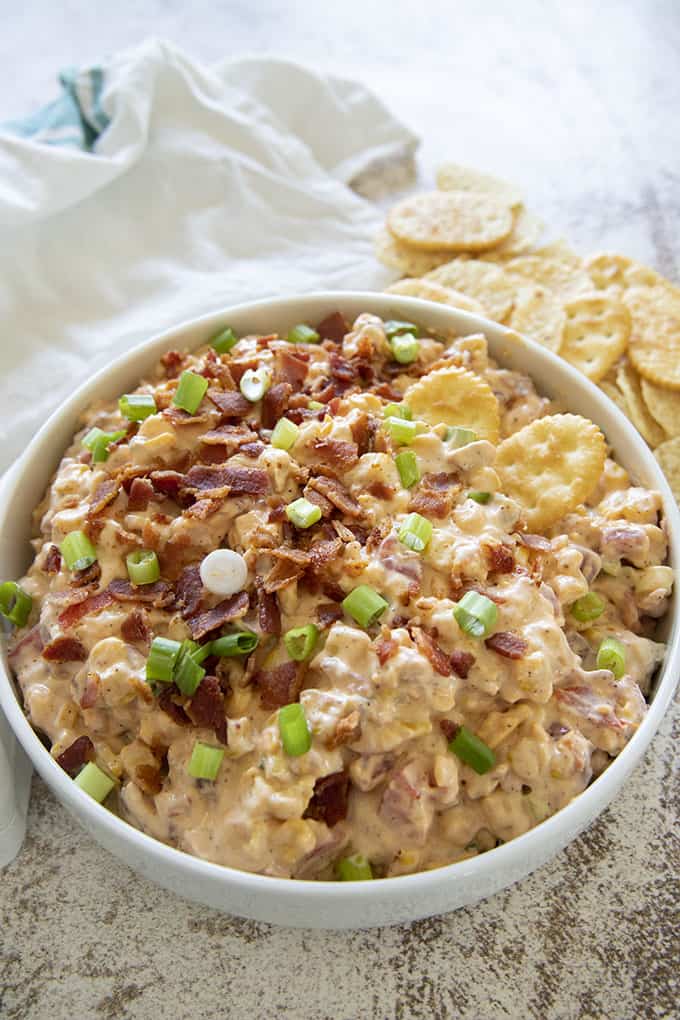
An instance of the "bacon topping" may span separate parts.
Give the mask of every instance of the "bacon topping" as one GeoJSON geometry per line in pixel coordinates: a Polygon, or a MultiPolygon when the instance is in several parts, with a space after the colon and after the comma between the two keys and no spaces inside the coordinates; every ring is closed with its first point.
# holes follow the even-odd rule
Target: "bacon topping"
{"type": "Polygon", "coordinates": [[[339,720],[334,733],[330,736],[326,742],[327,749],[331,750],[343,745],[348,744],[358,739],[361,734],[361,718],[358,711],[354,710],[339,720]]]}
{"type": "Polygon", "coordinates": [[[171,378],[178,376],[184,361],[184,355],[180,352],[176,350],[171,350],[162,355],[160,360],[165,369],[166,377],[171,378]]]}
{"type": "Polygon", "coordinates": [[[289,559],[278,559],[265,578],[263,584],[265,593],[272,593],[281,590],[300,578],[304,574],[305,567],[289,559]]]}
{"type": "Polygon", "coordinates": [[[135,609],[124,620],[121,626],[121,634],[124,640],[129,643],[148,643],[150,636],[150,631],[144,614],[141,610],[135,609]]]}
{"type": "Polygon", "coordinates": [[[399,646],[393,638],[379,638],[375,646],[376,652],[380,665],[385,665],[388,660],[395,654],[399,646]]]}
{"type": "Polygon", "coordinates": [[[184,478],[184,488],[190,492],[217,497],[224,495],[239,495],[244,494],[261,495],[267,492],[269,482],[267,472],[261,469],[246,467],[195,465],[189,471],[184,478]]]}
{"type": "Polygon", "coordinates": [[[387,501],[391,500],[395,493],[395,489],[391,486],[381,481],[376,480],[370,483],[367,487],[367,491],[375,498],[387,501]]]}
{"type": "Polygon", "coordinates": [[[456,735],[460,727],[459,725],[448,719],[441,719],[439,725],[447,741],[451,741],[456,735]]]}
{"type": "Polygon", "coordinates": [[[327,316],[316,328],[322,340],[330,340],[336,343],[341,344],[345,336],[349,331],[350,327],[341,312],[337,311],[327,316]]]}
{"type": "Polygon", "coordinates": [[[200,565],[192,564],[183,569],[175,585],[175,608],[179,610],[184,619],[194,615],[198,612],[204,592],[200,574],[200,565]]]}
{"type": "Polygon", "coordinates": [[[319,604],[316,609],[316,617],[319,627],[326,629],[336,622],[343,618],[343,610],[339,604],[331,602],[319,604]]]}
{"type": "Polygon", "coordinates": [[[183,511],[183,516],[190,517],[200,520],[206,520],[219,510],[222,506],[222,499],[215,499],[208,498],[199,500],[183,511]]]}
{"type": "Polygon", "coordinates": [[[528,644],[526,640],[518,635],[508,632],[500,631],[486,639],[485,643],[487,647],[495,651],[500,655],[510,659],[516,660],[522,658],[528,649],[528,644]]]}
{"type": "Polygon", "coordinates": [[[194,615],[189,616],[187,620],[193,640],[197,640],[227,623],[244,616],[248,609],[249,604],[248,593],[241,591],[220,602],[217,606],[194,615]]]}
{"type": "Polygon", "coordinates": [[[314,447],[318,454],[321,462],[334,469],[344,472],[358,462],[358,448],[356,443],[342,440],[336,440],[324,438],[315,438],[314,447]]]}
{"type": "Polygon", "coordinates": [[[363,511],[360,505],[343,485],[337,479],[319,476],[311,479],[307,485],[320,494],[343,513],[350,517],[357,518],[363,516],[363,511]]]}
{"type": "Polygon", "coordinates": [[[232,419],[242,419],[248,414],[252,407],[251,403],[237,390],[230,390],[226,391],[210,388],[207,393],[208,398],[218,409],[221,413],[223,418],[232,419]]]}
{"type": "Polygon", "coordinates": [[[411,632],[417,648],[422,655],[427,658],[437,673],[443,676],[450,676],[452,671],[452,666],[451,659],[437,643],[432,637],[419,627],[413,627],[411,632]]]}
{"type": "Polygon", "coordinates": [[[302,675],[297,663],[292,661],[268,670],[259,670],[253,677],[253,682],[260,692],[260,702],[263,708],[270,710],[274,710],[298,700],[302,682],[302,675]]]}
{"type": "Polygon", "coordinates": [[[88,517],[96,517],[110,503],[115,499],[120,488],[118,480],[112,478],[108,478],[101,483],[97,488],[88,507],[87,513],[88,517]]]}
{"type": "Polygon", "coordinates": [[[134,772],[133,781],[143,792],[149,796],[154,796],[161,791],[163,782],[160,769],[148,763],[141,763],[135,767],[134,772]]]}
{"type": "Polygon", "coordinates": [[[48,661],[59,663],[85,661],[87,657],[87,652],[85,648],[78,639],[64,635],[60,635],[52,640],[43,648],[42,657],[48,661]]]}
{"type": "Polygon", "coordinates": [[[129,489],[128,502],[128,511],[143,511],[147,509],[149,501],[154,497],[154,487],[152,483],[148,478],[137,477],[132,479],[129,489]]]}
{"type": "Polygon", "coordinates": [[[346,359],[335,351],[331,351],[329,357],[330,374],[335,382],[340,384],[344,390],[357,381],[358,374],[356,365],[346,359]]]}
{"type": "Polygon", "coordinates": [[[235,451],[239,449],[244,443],[257,438],[250,428],[243,424],[231,424],[227,423],[207,432],[200,437],[202,443],[211,446],[223,446],[228,450],[235,451]]]}
{"type": "Polygon", "coordinates": [[[281,635],[281,617],[277,597],[275,593],[269,593],[265,591],[262,578],[257,577],[255,581],[257,597],[258,618],[259,626],[263,633],[268,634],[281,635]]]}
{"type": "Polygon", "coordinates": [[[175,701],[175,697],[180,697],[179,692],[174,684],[161,684],[162,689],[158,697],[158,705],[174,722],[181,726],[189,725],[191,721],[189,718],[182,705],[175,701]]]}
{"type": "Polygon", "coordinates": [[[72,573],[72,584],[76,587],[84,587],[96,583],[99,579],[101,575],[101,568],[99,563],[96,561],[88,567],[76,572],[72,573]]]}
{"type": "Polygon", "coordinates": [[[308,354],[302,351],[294,352],[287,347],[276,350],[276,360],[277,366],[276,373],[277,377],[288,383],[295,389],[301,388],[306,379],[308,368],[308,354]]]}
{"type": "Polygon", "coordinates": [[[411,498],[409,504],[409,510],[420,513],[424,516],[429,517],[435,517],[439,519],[443,519],[447,517],[451,508],[451,499],[449,495],[426,488],[421,488],[411,498]]]}
{"type": "Polygon", "coordinates": [[[303,817],[323,822],[331,828],[347,817],[349,788],[349,774],[345,771],[341,771],[316,779],[313,794],[305,811],[303,817]]]}
{"type": "Polygon", "coordinates": [[[82,619],[85,615],[97,613],[114,602],[114,597],[110,591],[106,590],[72,603],[65,608],[58,616],[58,621],[63,630],[73,626],[82,619]]]}
{"type": "Polygon", "coordinates": [[[217,738],[222,744],[227,744],[227,729],[225,713],[224,698],[218,679],[214,676],[206,675],[186,707],[186,711],[192,721],[196,725],[214,729],[217,738]]]}
{"type": "Polygon", "coordinates": [[[315,543],[309,548],[309,554],[311,561],[310,567],[313,572],[319,572],[340,554],[343,544],[339,537],[327,540],[322,540],[315,543]]]}
{"type": "Polygon", "coordinates": [[[61,570],[62,559],[61,554],[57,545],[51,545],[46,555],[45,562],[45,572],[51,574],[57,573],[61,570]]]}
{"type": "Polygon", "coordinates": [[[263,428],[272,429],[283,415],[288,405],[288,401],[292,393],[293,388],[291,384],[287,382],[280,382],[273,384],[263,397],[261,408],[261,421],[263,428]]]}
{"type": "Polygon", "coordinates": [[[244,443],[239,449],[239,453],[252,459],[256,459],[264,451],[265,446],[262,442],[254,441],[255,442],[244,443]]]}
{"type": "Polygon", "coordinates": [[[207,409],[204,413],[191,414],[182,408],[177,407],[173,405],[167,408],[162,411],[163,416],[170,422],[173,427],[189,427],[208,423],[210,419],[207,409]]]}
{"type": "Polygon", "coordinates": [[[514,556],[512,550],[508,547],[502,544],[485,545],[485,553],[490,570],[499,573],[509,573],[513,571],[515,564],[514,556]]]}
{"type": "Polygon", "coordinates": [[[459,677],[463,679],[467,678],[469,671],[474,664],[475,660],[474,656],[470,653],[459,649],[454,649],[450,656],[451,667],[453,672],[459,677]]]}
{"type": "Polygon", "coordinates": [[[87,762],[94,760],[95,754],[95,749],[91,739],[87,736],[82,736],[78,738],[56,758],[56,761],[70,776],[75,777],[77,774],[87,762]]]}
{"type": "Polygon", "coordinates": [[[135,586],[126,578],[115,578],[109,583],[108,590],[116,601],[125,602],[134,602],[151,603],[154,607],[159,608],[167,605],[173,600],[173,594],[169,584],[162,580],[149,584],[135,586]]]}

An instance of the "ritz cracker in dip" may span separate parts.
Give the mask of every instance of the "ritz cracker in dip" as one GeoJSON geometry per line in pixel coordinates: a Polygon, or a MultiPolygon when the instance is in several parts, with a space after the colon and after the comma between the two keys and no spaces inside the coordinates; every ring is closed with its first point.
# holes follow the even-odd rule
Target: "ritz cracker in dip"
{"type": "Polygon", "coordinates": [[[606,440],[594,423],[551,406],[526,377],[490,362],[484,335],[444,336],[365,312],[350,325],[337,312],[316,326],[300,324],[284,335],[238,337],[228,328],[197,352],[170,351],[136,391],[89,410],[36,513],[35,558],[25,578],[0,588],[0,607],[14,626],[10,655],[31,724],[50,741],[53,756],[84,790],[148,834],[201,858],[247,871],[291,878],[357,880],[416,872],[473,856],[523,833],[565,806],[608,766],[639,726],[664,646],[654,638],[673,585],[658,494],[640,487],[607,453],[606,440]]]}

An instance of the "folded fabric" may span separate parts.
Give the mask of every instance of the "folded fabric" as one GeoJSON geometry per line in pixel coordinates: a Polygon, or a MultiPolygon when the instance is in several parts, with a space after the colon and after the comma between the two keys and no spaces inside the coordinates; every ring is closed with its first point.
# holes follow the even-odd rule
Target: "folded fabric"
{"type": "MultiPolygon", "coordinates": [[[[271,295],[318,289],[370,289],[383,286],[390,278],[373,257],[371,237],[381,216],[349,188],[351,180],[375,161],[414,147],[417,140],[363,86],[274,59],[231,60],[210,69],[201,67],[169,43],[152,41],[90,69],[62,73],[62,97],[25,121],[0,127],[0,367],[4,412],[0,427],[0,473],[16,458],[56,405],[91,373],[124,350],[163,329],[229,304],[271,295]]],[[[0,865],[14,853],[25,807],[26,765],[17,776],[17,748],[0,727],[0,763],[16,792],[13,828],[0,849],[0,865]]],[[[0,837],[9,820],[0,798],[0,837]]]]}

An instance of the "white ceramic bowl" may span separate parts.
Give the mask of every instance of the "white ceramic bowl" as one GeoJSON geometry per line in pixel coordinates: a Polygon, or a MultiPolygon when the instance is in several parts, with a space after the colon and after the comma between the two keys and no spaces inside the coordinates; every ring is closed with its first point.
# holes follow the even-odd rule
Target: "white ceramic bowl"
{"type": "MultiPolygon", "coordinates": [[[[305,882],[260,876],[212,864],[167,846],[138,831],[84,794],[55,762],[31,728],[19,705],[3,649],[0,702],[14,731],[38,771],[60,801],[96,840],[146,877],[186,897],[233,914],[289,926],[328,928],[355,928],[400,923],[451,910],[478,901],[524,877],[565,846],[604,809],[645,752],[671,700],[680,667],[679,603],[676,597],[666,622],[667,658],[646,717],[627,746],[601,777],[562,811],[520,837],[478,857],[424,873],[364,883],[305,882]]],[[[562,400],[566,408],[589,417],[603,429],[619,461],[644,485],[661,491],[669,533],[671,562],[676,570],[680,567],[680,515],[664,477],[646,445],[613,404],[591,383],[548,351],[487,320],[440,305],[404,297],[356,292],[324,293],[269,300],[238,306],[198,319],[152,339],[119,358],[79,389],[50,419],[33,439],[8,485],[0,511],[0,579],[21,577],[30,560],[31,516],[77,426],[78,415],[96,398],[113,399],[135,385],[165,351],[177,347],[197,347],[228,323],[240,334],[286,330],[299,321],[317,322],[338,308],[350,319],[367,309],[384,317],[415,320],[434,328],[454,328],[458,333],[485,332],[492,356],[505,366],[530,373],[540,391],[562,400]]]]}

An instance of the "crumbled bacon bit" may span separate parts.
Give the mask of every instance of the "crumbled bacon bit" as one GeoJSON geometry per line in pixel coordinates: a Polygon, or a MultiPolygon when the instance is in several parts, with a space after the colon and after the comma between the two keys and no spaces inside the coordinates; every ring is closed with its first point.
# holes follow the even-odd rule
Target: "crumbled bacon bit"
{"type": "Polygon", "coordinates": [[[251,403],[237,390],[228,390],[226,391],[210,388],[207,393],[207,397],[218,409],[221,413],[222,417],[228,419],[241,419],[248,415],[252,407],[251,403]]]}
{"type": "Polygon", "coordinates": [[[310,479],[308,487],[320,494],[343,513],[350,517],[357,518],[363,516],[363,511],[360,505],[343,485],[336,479],[321,475],[310,479]]]}
{"type": "Polygon", "coordinates": [[[269,481],[267,472],[261,469],[246,467],[194,465],[184,477],[184,489],[197,494],[218,497],[226,493],[230,495],[239,495],[244,494],[261,495],[267,492],[269,481]]]}
{"type": "Polygon", "coordinates": [[[243,617],[248,609],[249,601],[247,592],[241,591],[220,602],[217,606],[188,617],[187,620],[193,640],[197,640],[227,623],[243,617]]]}
{"type": "Polygon", "coordinates": [[[403,393],[397,389],[390,383],[384,381],[375,386],[374,389],[375,394],[391,402],[400,402],[403,398],[403,393]]]}
{"type": "Polygon", "coordinates": [[[259,670],[253,677],[253,682],[260,692],[260,701],[263,708],[271,710],[279,708],[287,704],[297,701],[302,683],[302,675],[301,670],[296,662],[290,661],[270,670],[259,670]]]}
{"type": "Polygon", "coordinates": [[[445,719],[441,719],[439,725],[447,741],[452,741],[460,728],[460,726],[451,720],[445,719]]]}
{"type": "Polygon", "coordinates": [[[391,486],[381,481],[376,480],[368,484],[367,490],[374,498],[388,501],[392,499],[395,493],[395,489],[391,486]]]}
{"type": "Polygon", "coordinates": [[[334,506],[326,497],[316,490],[308,483],[303,492],[304,497],[314,504],[320,507],[323,517],[329,517],[334,511],[334,506]]]}
{"type": "Polygon", "coordinates": [[[101,575],[101,568],[99,563],[96,561],[88,567],[76,572],[72,573],[72,584],[77,587],[83,587],[95,584],[99,579],[101,575]]]}
{"type": "Polygon", "coordinates": [[[173,599],[173,593],[169,584],[162,580],[149,584],[135,586],[126,578],[115,578],[109,584],[108,591],[116,601],[125,602],[135,602],[150,603],[156,608],[167,606],[173,599]]]}
{"type": "Polygon", "coordinates": [[[339,538],[319,541],[310,546],[309,553],[311,561],[310,565],[312,572],[319,572],[325,568],[328,564],[338,557],[342,550],[343,544],[339,538]]]}
{"type": "Polygon", "coordinates": [[[83,661],[87,660],[87,651],[81,642],[77,638],[61,635],[53,639],[43,648],[42,657],[48,661],[59,663],[83,661]]]}
{"type": "Polygon", "coordinates": [[[235,424],[226,423],[219,426],[215,429],[209,431],[200,437],[200,442],[208,446],[220,446],[232,453],[238,450],[246,442],[256,439],[255,433],[243,423],[235,424]]]}
{"type": "Polygon", "coordinates": [[[520,636],[509,632],[500,631],[485,640],[485,645],[502,656],[515,660],[522,658],[528,649],[528,642],[520,636]]]}
{"type": "Polygon", "coordinates": [[[186,707],[186,711],[192,721],[195,725],[214,729],[217,738],[222,744],[227,744],[227,732],[225,712],[224,697],[219,681],[215,676],[206,675],[186,707]]]}
{"type": "Polygon", "coordinates": [[[97,613],[114,602],[114,597],[110,591],[105,590],[101,592],[72,603],[59,614],[58,619],[59,624],[63,629],[67,629],[75,624],[86,615],[97,613]]]}
{"type": "Polygon", "coordinates": [[[358,375],[356,365],[346,359],[336,352],[332,350],[329,355],[329,363],[330,373],[334,381],[346,387],[356,382],[358,375]]]}
{"type": "Polygon", "coordinates": [[[281,631],[281,619],[279,606],[277,597],[275,593],[269,593],[265,591],[262,578],[256,577],[255,582],[257,597],[258,618],[259,626],[263,633],[268,634],[280,635],[281,631]]]}
{"type": "Polygon", "coordinates": [[[206,498],[197,501],[183,511],[183,516],[188,517],[192,517],[199,520],[206,520],[215,513],[222,507],[223,503],[221,499],[216,499],[206,498]]]}
{"type": "Polygon", "coordinates": [[[190,427],[208,423],[210,420],[210,416],[207,410],[199,414],[191,414],[182,408],[177,407],[173,405],[167,408],[162,411],[163,416],[170,422],[173,427],[190,427]]]}
{"type": "Polygon", "coordinates": [[[116,498],[120,488],[120,484],[118,480],[113,478],[108,478],[101,483],[97,488],[88,507],[87,515],[91,518],[96,516],[112,502],[116,498]]]}
{"type": "Polygon", "coordinates": [[[264,591],[270,594],[279,591],[300,578],[303,574],[305,569],[304,567],[288,559],[278,559],[263,581],[264,591]]]}
{"type": "Polygon", "coordinates": [[[282,546],[278,548],[272,549],[270,554],[273,558],[283,560],[289,560],[297,565],[306,566],[311,562],[311,558],[310,553],[302,549],[298,549],[287,546],[282,546]]]}
{"type": "MultiPolygon", "coordinates": [[[[294,352],[287,346],[277,350],[275,355],[276,361],[276,377],[281,380],[290,384],[292,388],[299,390],[303,385],[307,377],[309,354],[301,350],[294,352]]],[[[305,397],[305,402],[304,407],[309,398],[305,397]]]]}
{"type": "Polygon", "coordinates": [[[349,331],[350,327],[342,314],[338,310],[327,316],[316,328],[322,340],[330,340],[336,343],[341,344],[345,336],[349,331]]]}
{"type": "Polygon", "coordinates": [[[261,442],[255,440],[254,442],[246,443],[239,448],[239,453],[251,459],[257,459],[265,449],[265,445],[261,442]]]}
{"type": "Polygon", "coordinates": [[[183,726],[189,725],[191,721],[186,713],[183,706],[179,701],[182,697],[177,687],[173,684],[162,684],[160,692],[157,699],[159,707],[177,724],[183,726]]]}
{"type": "Polygon", "coordinates": [[[155,490],[151,482],[148,478],[136,477],[131,480],[128,497],[128,511],[143,511],[147,509],[149,501],[153,499],[155,490]]]}
{"type": "Polygon", "coordinates": [[[129,643],[141,642],[145,644],[149,642],[150,636],[150,631],[144,613],[138,609],[134,609],[124,620],[121,626],[121,634],[124,640],[129,643]]]}
{"type": "Polygon", "coordinates": [[[359,711],[355,710],[339,720],[334,733],[330,736],[326,742],[326,748],[332,750],[357,740],[361,734],[361,719],[359,711]]]}
{"type": "Polygon", "coordinates": [[[341,606],[333,602],[328,603],[321,603],[316,608],[316,617],[319,627],[323,629],[329,628],[334,623],[342,619],[344,614],[341,606]]]}
{"type": "Polygon", "coordinates": [[[160,360],[165,369],[166,377],[171,378],[177,377],[184,362],[184,355],[180,352],[176,350],[171,350],[162,355],[160,360]]]}
{"type": "Polygon", "coordinates": [[[515,563],[513,551],[509,547],[502,544],[484,545],[484,550],[490,571],[501,573],[510,573],[514,570],[515,563]]]}
{"type": "Polygon", "coordinates": [[[175,585],[175,598],[174,607],[179,610],[184,619],[197,613],[199,609],[204,592],[200,574],[200,565],[192,564],[183,569],[175,585]]]}
{"type": "Polygon", "coordinates": [[[135,767],[134,774],[132,778],[134,783],[148,796],[154,796],[161,792],[163,782],[161,772],[159,768],[148,763],[141,763],[135,767]]]}
{"type": "Polygon", "coordinates": [[[463,679],[467,678],[469,671],[474,664],[475,660],[474,656],[470,653],[459,649],[454,649],[450,656],[451,667],[454,673],[459,677],[463,679]]]}
{"type": "Polygon", "coordinates": [[[250,369],[256,370],[260,364],[257,358],[232,359],[230,362],[230,368],[232,376],[236,384],[238,385],[246,371],[250,369]]]}
{"type": "Polygon", "coordinates": [[[343,770],[317,779],[314,786],[313,794],[305,811],[303,817],[323,822],[331,828],[347,817],[349,788],[349,773],[343,770]]]}
{"type": "Polygon", "coordinates": [[[176,470],[158,470],[152,471],[149,477],[155,491],[165,496],[176,499],[185,476],[176,470]]]}
{"type": "Polygon", "coordinates": [[[75,777],[86,763],[94,760],[95,756],[95,749],[91,739],[87,736],[80,736],[72,744],[56,757],[56,761],[70,776],[75,777]]]}
{"type": "Polygon", "coordinates": [[[323,438],[315,438],[313,445],[321,461],[331,468],[344,472],[358,462],[358,451],[357,444],[353,442],[323,438]]]}
{"type": "Polygon", "coordinates": [[[385,665],[388,660],[395,654],[398,648],[398,644],[394,639],[381,637],[377,641],[375,647],[376,652],[380,665],[385,665]]]}
{"type": "Polygon", "coordinates": [[[278,382],[271,386],[262,399],[261,410],[261,423],[263,428],[269,429],[273,429],[280,418],[284,415],[288,402],[293,390],[291,384],[287,382],[278,382]]]}
{"type": "Polygon", "coordinates": [[[417,627],[413,627],[411,633],[418,650],[423,656],[427,658],[437,673],[443,676],[450,676],[452,672],[452,665],[451,658],[437,643],[434,639],[421,628],[417,627]]]}
{"type": "Polygon", "coordinates": [[[57,545],[51,545],[46,555],[44,569],[46,573],[53,574],[57,573],[61,570],[62,560],[61,554],[57,545]]]}
{"type": "Polygon", "coordinates": [[[419,488],[412,496],[409,503],[409,510],[415,512],[419,513],[426,517],[434,517],[440,519],[446,518],[450,512],[452,504],[451,496],[447,493],[439,492],[426,488],[419,488]]]}

